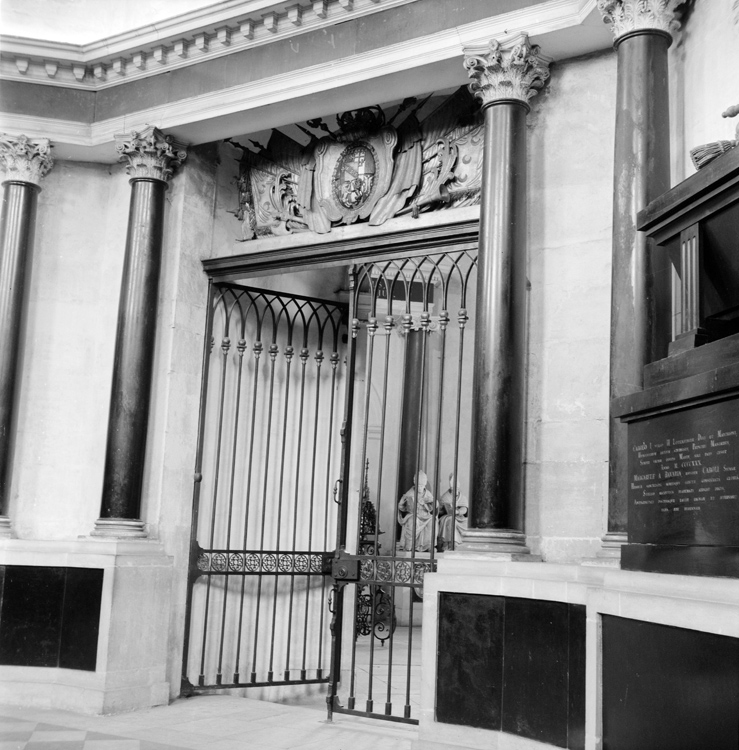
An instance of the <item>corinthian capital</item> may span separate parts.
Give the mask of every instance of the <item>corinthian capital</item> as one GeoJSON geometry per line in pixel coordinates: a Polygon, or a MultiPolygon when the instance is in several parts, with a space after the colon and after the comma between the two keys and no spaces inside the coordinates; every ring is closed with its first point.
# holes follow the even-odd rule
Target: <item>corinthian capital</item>
{"type": "Polygon", "coordinates": [[[7,180],[16,180],[39,185],[41,180],[51,169],[54,163],[51,154],[51,145],[49,139],[29,139],[26,135],[13,136],[3,133],[0,137],[0,164],[5,168],[7,180]]]}
{"type": "Polygon", "coordinates": [[[679,26],[674,13],[678,0],[598,0],[598,7],[605,23],[611,24],[615,42],[625,35],[633,31],[655,30],[664,32],[671,35],[679,26]]]}
{"type": "Polygon", "coordinates": [[[531,45],[527,34],[522,34],[504,48],[499,41],[492,39],[487,46],[465,49],[464,65],[473,82],[469,84],[470,91],[482,101],[483,106],[502,100],[520,100],[526,104],[544,84],[549,75],[549,65],[552,59],[540,54],[540,48],[536,45],[531,45]]]}
{"type": "Polygon", "coordinates": [[[127,162],[126,170],[129,176],[159,179],[166,182],[171,178],[174,171],[186,158],[186,145],[175,141],[172,136],[166,135],[152,125],[141,131],[116,135],[116,150],[119,155],[119,161],[127,162]]]}

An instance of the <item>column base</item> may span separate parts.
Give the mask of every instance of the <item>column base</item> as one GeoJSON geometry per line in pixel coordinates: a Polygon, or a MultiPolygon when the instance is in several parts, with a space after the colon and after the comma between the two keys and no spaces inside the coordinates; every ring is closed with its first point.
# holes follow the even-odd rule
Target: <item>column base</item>
{"type": "Polygon", "coordinates": [[[138,539],[147,537],[147,535],[143,521],[135,519],[111,519],[99,518],[95,523],[95,527],[91,533],[93,537],[119,538],[138,539]]]}
{"type": "Polygon", "coordinates": [[[13,532],[11,523],[9,517],[0,514],[0,538],[13,538],[13,532]]]}
{"type": "Polygon", "coordinates": [[[538,560],[538,556],[533,556],[530,550],[526,545],[525,535],[521,532],[507,529],[461,529],[462,542],[457,545],[454,551],[464,555],[468,555],[477,553],[489,558],[494,558],[508,560],[538,560]]]}
{"type": "Polygon", "coordinates": [[[621,560],[621,548],[627,541],[627,534],[623,532],[608,532],[601,538],[601,549],[596,553],[596,557],[583,560],[581,564],[592,566],[596,566],[620,568],[621,560]]]}

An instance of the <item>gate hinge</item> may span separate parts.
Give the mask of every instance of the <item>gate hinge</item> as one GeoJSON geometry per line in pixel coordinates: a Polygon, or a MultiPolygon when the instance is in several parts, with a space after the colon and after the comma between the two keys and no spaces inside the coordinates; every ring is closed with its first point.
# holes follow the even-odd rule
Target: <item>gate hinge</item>
{"type": "Polygon", "coordinates": [[[331,575],[333,579],[343,582],[347,582],[358,581],[360,577],[359,570],[359,565],[360,561],[358,556],[348,554],[344,550],[340,550],[331,561],[331,575]]]}
{"type": "Polygon", "coordinates": [[[198,566],[198,560],[203,552],[203,548],[199,545],[197,541],[192,541],[190,551],[190,558],[189,563],[191,575],[193,579],[199,577],[203,572],[198,566]]]}

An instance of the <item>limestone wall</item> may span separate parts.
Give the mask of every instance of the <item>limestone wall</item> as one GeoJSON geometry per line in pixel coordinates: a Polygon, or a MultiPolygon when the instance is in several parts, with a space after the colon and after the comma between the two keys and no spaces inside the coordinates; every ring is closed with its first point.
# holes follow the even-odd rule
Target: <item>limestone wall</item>
{"type": "Polygon", "coordinates": [[[35,244],[26,275],[26,310],[22,340],[15,446],[9,512],[17,537],[31,539],[73,539],[90,533],[99,514],[114,345],[130,189],[122,167],[61,162],[44,178],[38,204],[35,244]]]}
{"type": "Polygon", "coordinates": [[[526,481],[527,505],[526,520],[529,543],[548,560],[576,559],[596,553],[603,530],[607,499],[609,342],[613,151],[615,116],[615,53],[609,52],[554,65],[547,92],[533,100],[529,146],[529,356],[526,481]]]}

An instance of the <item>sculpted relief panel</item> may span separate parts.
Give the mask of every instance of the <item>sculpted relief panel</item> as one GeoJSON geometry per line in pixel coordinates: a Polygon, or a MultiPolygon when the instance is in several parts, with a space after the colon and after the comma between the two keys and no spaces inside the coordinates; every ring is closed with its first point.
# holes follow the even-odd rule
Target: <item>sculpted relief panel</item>
{"type": "Polygon", "coordinates": [[[242,224],[242,241],[305,231],[327,234],[336,226],[365,221],[377,226],[396,216],[477,204],[480,199],[483,127],[478,105],[466,89],[462,88],[421,119],[420,112],[431,100],[406,99],[388,121],[382,107],[377,106],[346,112],[336,116],[336,129],[332,131],[322,119],[308,121],[307,127],[295,126],[311,140],[305,145],[275,129],[266,147],[252,141],[254,150],[232,141],[241,150],[239,176],[239,209],[234,213],[242,224]],[[326,133],[319,138],[315,131],[326,133]]]}

